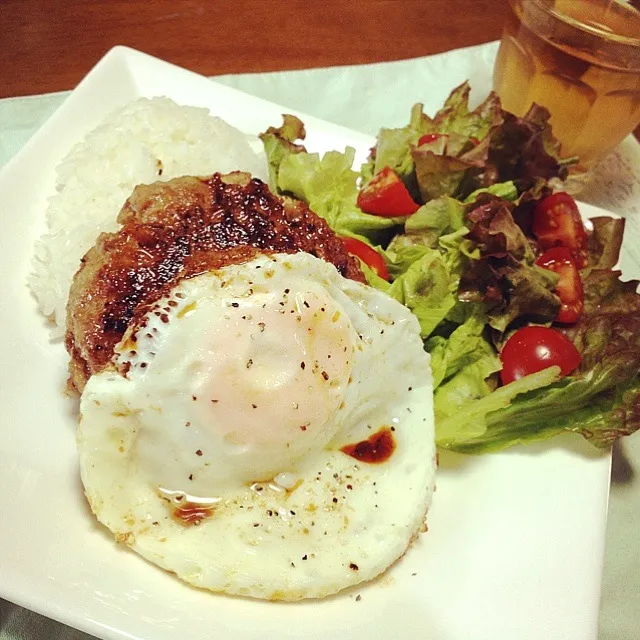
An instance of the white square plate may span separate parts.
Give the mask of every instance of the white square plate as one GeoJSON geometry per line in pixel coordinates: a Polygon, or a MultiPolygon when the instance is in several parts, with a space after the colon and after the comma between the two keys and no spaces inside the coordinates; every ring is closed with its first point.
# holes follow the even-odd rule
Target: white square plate
{"type": "MultiPolygon", "coordinates": [[[[105,639],[190,640],[198,638],[253,640],[266,638],[365,640],[404,638],[427,640],[594,640],[597,631],[610,461],[609,454],[595,451],[578,436],[482,457],[442,455],[436,495],[428,519],[429,529],[391,570],[373,583],[323,601],[291,604],[261,602],[210,594],[193,589],[115,544],[109,533],[94,522],[83,497],[76,463],[73,404],[61,394],[66,376],[66,356],[62,344],[51,345],[47,328],[25,286],[34,240],[43,231],[46,200],[54,188],[54,168],[71,146],[112,110],[137,97],[165,95],[182,104],[204,106],[246,132],[256,133],[281,122],[282,108],[129,49],[118,47],[108,53],[32,140],[0,173],[0,299],[2,303],[0,466],[0,596],[105,639]]],[[[308,131],[307,147],[319,151],[353,145],[363,160],[373,141],[367,136],[303,115],[308,131]]],[[[593,215],[599,211],[585,205],[582,212],[593,215]]]]}

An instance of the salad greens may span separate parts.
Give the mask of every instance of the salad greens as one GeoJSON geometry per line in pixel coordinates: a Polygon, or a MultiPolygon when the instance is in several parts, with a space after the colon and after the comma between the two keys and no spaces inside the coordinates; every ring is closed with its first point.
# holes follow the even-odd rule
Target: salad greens
{"type": "Polygon", "coordinates": [[[577,323],[561,328],[583,357],[579,369],[563,378],[556,366],[499,386],[500,349],[513,330],[526,325],[552,325],[561,303],[556,290],[559,275],[535,264],[538,247],[531,231],[534,206],[552,192],[548,180],[566,177],[569,160],[560,159],[559,147],[548,125],[549,112],[535,104],[522,119],[502,110],[499,99],[493,93],[473,111],[468,108],[469,86],[465,83],[453,91],[442,109],[431,119],[417,103],[405,128],[381,129],[376,144],[359,172],[352,169],[355,150],[331,151],[322,156],[304,149],[304,126],[297,117],[286,115],[282,127],[269,129],[261,136],[268,156],[272,190],[306,201],[312,210],[325,219],[338,235],[354,237],[375,248],[384,258],[391,280],[385,281],[363,263],[362,267],[368,282],[407,306],[417,316],[433,371],[437,445],[470,454],[495,451],[514,444],[545,439],[562,432],[578,432],[598,447],[609,446],[615,439],[640,429],[640,300],[637,281],[623,283],[614,268],[621,245],[624,221],[610,218],[594,218],[581,277],[584,293],[584,312],[577,323]],[[386,166],[394,170],[420,207],[413,215],[390,217],[362,212],[358,205],[359,190],[386,166]]]}

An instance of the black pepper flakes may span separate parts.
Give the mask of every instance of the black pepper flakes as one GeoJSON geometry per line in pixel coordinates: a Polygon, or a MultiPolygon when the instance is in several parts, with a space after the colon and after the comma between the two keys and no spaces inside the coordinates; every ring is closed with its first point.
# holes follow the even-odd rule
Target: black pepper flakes
{"type": "Polygon", "coordinates": [[[203,454],[202,450],[198,449],[195,453],[197,454],[195,455],[202,456],[203,454]]]}
{"type": "Polygon", "coordinates": [[[249,359],[246,364],[246,368],[249,369],[253,364],[253,360],[251,359],[249,359]]]}
{"type": "Polygon", "coordinates": [[[358,565],[354,563],[350,563],[349,568],[354,571],[358,571],[359,569],[358,565]]]}
{"type": "Polygon", "coordinates": [[[302,362],[301,362],[300,366],[303,371],[306,367],[306,365],[304,361],[302,362]]]}
{"type": "Polygon", "coordinates": [[[251,405],[253,409],[256,409],[257,407],[257,405],[252,403],[252,405],[251,405]]]}
{"type": "Polygon", "coordinates": [[[239,303],[235,302],[231,303],[231,306],[235,308],[238,308],[239,307],[239,303]]]}
{"type": "Polygon", "coordinates": [[[326,381],[329,379],[329,376],[327,372],[326,371],[322,371],[321,374],[323,379],[326,381]]]}

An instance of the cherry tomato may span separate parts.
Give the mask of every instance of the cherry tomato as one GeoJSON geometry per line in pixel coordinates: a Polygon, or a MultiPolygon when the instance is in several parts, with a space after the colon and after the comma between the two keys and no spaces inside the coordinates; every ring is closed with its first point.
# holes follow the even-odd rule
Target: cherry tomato
{"type": "Polygon", "coordinates": [[[562,375],[566,376],[577,368],[581,362],[581,356],[572,342],[556,329],[538,326],[528,326],[518,330],[508,339],[503,348],[500,357],[503,367],[501,371],[501,379],[504,385],[535,372],[540,371],[554,365],[560,366],[562,375]]]}
{"type": "Polygon", "coordinates": [[[413,199],[398,174],[386,165],[358,194],[357,205],[364,212],[389,217],[414,214],[420,207],[413,199]]]}
{"type": "Polygon", "coordinates": [[[433,133],[425,134],[418,139],[418,147],[425,144],[429,144],[438,140],[442,138],[448,138],[448,134],[433,133]]]}
{"type": "Polygon", "coordinates": [[[574,323],[581,317],[584,307],[584,296],[582,284],[578,268],[571,250],[566,247],[557,246],[548,250],[536,259],[537,265],[557,273],[560,277],[556,287],[556,292],[561,301],[561,307],[555,321],[563,323],[574,323]]]}
{"type": "Polygon", "coordinates": [[[563,246],[569,248],[573,253],[578,267],[581,268],[586,265],[586,249],[588,237],[578,210],[575,200],[568,194],[564,192],[559,192],[549,196],[538,202],[533,212],[532,230],[542,248],[547,249],[557,246],[563,246]]]}
{"type": "Polygon", "coordinates": [[[389,279],[389,274],[383,258],[377,251],[365,243],[355,238],[349,237],[342,237],[341,239],[347,252],[355,256],[360,259],[380,277],[388,281],[389,279]]]}

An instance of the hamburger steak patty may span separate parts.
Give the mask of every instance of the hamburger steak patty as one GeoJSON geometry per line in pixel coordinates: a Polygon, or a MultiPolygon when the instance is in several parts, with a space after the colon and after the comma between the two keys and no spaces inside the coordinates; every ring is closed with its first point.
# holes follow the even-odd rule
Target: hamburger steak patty
{"type": "Polygon", "coordinates": [[[342,243],[329,226],[303,203],[274,196],[263,182],[244,173],[236,172],[225,176],[215,174],[209,178],[183,177],[164,182],[138,186],[119,213],[118,222],[123,225],[118,232],[101,234],[93,247],[86,253],[71,285],[67,310],[66,348],[70,355],[70,386],[81,392],[89,376],[102,370],[111,360],[116,346],[134,317],[144,314],[148,307],[182,279],[231,264],[246,262],[261,254],[306,252],[332,263],[344,277],[363,282],[364,278],[356,260],[346,252],[342,243]]]}

